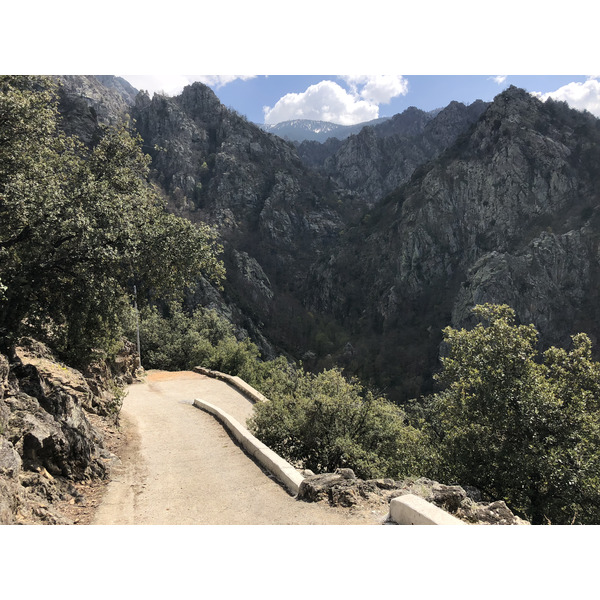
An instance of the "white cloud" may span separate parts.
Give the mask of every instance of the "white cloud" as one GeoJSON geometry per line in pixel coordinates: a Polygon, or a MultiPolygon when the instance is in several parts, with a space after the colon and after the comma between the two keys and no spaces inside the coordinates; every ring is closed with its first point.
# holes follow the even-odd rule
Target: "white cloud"
{"type": "Polygon", "coordinates": [[[165,75],[120,75],[125,79],[132,84],[136,89],[148,91],[151,96],[154,92],[164,93],[170,96],[178,95],[182,91],[184,87],[193,83],[199,81],[217,89],[237,79],[247,80],[255,76],[237,75],[222,76],[212,75],[181,75],[167,74],[165,75]]]}
{"type": "Polygon", "coordinates": [[[324,80],[307,88],[306,92],[298,93],[289,93],[284,96],[272,107],[263,107],[266,124],[274,124],[284,121],[296,119],[306,119],[328,121],[344,125],[350,125],[378,118],[378,106],[370,102],[361,99],[354,94],[349,93],[338,84],[328,80],[324,80]]]}
{"type": "Polygon", "coordinates": [[[405,95],[408,91],[408,82],[404,77],[397,75],[379,75],[375,76],[346,76],[342,78],[350,85],[352,90],[365,100],[377,104],[385,104],[390,103],[391,99],[400,95],[405,95]]]}
{"type": "Polygon", "coordinates": [[[348,76],[341,78],[351,87],[349,92],[336,82],[324,80],[307,88],[305,92],[285,94],[273,107],[264,106],[265,124],[274,124],[289,120],[300,119],[322,120],[345,125],[351,125],[379,118],[379,104],[388,103],[394,97],[408,93],[408,82],[402,76],[348,76]]]}
{"type": "Polygon", "coordinates": [[[254,75],[205,75],[197,77],[196,81],[200,81],[205,84],[218,89],[222,87],[235,80],[240,79],[244,81],[251,79],[255,77],[254,75]]]}
{"type": "Polygon", "coordinates": [[[497,84],[500,85],[504,83],[506,81],[507,77],[506,75],[498,75],[490,78],[497,84]]]}
{"type": "Polygon", "coordinates": [[[533,95],[544,101],[551,97],[553,99],[567,102],[571,107],[582,110],[584,109],[595,115],[596,117],[600,117],[600,80],[596,77],[591,77],[583,83],[579,82],[573,82],[561,87],[555,91],[547,93],[533,92],[533,95]]]}

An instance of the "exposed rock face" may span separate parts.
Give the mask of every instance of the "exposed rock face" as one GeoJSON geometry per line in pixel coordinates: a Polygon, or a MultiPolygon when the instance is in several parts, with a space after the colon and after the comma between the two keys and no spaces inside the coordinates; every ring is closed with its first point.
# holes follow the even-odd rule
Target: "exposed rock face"
{"type": "Polygon", "coordinates": [[[389,503],[391,499],[406,494],[413,494],[421,497],[460,519],[472,524],[521,525],[530,523],[513,514],[503,501],[488,502],[483,500],[481,492],[473,488],[466,488],[456,485],[449,486],[425,478],[396,481],[389,479],[362,480],[355,477],[351,469],[339,469],[334,473],[327,473],[306,477],[299,487],[298,499],[310,502],[326,501],[329,505],[350,508],[367,503],[377,504],[382,503],[389,503]]]}
{"type": "Polygon", "coordinates": [[[267,239],[280,249],[300,236],[313,247],[322,243],[318,236],[332,234],[339,225],[339,217],[334,210],[335,202],[327,202],[322,198],[326,182],[309,173],[301,163],[292,145],[261,130],[221,104],[209,87],[196,83],[185,88],[180,96],[169,98],[155,94],[151,101],[147,95],[139,94],[132,114],[153,158],[153,173],[165,190],[173,196],[174,209],[194,220],[202,219],[219,227],[225,240],[247,241],[241,237],[251,232],[267,239]],[[160,150],[151,150],[157,144],[160,150]]]}
{"type": "Polygon", "coordinates": [[[129,82],[122,78],[111,75],[96,75],[95,78],[103,85],[108,88],[117,92],[125,102],[128,105],[133,105],[138,92],[129,82]]]}
{"type": "MultiPolygon", "coordinates": [[[[357,134],[347,139],[319,164],[315,157],[325,155],[325,149],[306,144],[299,147],[299,151],[309,165],[322,166],[324,172],[331,177],[338,187],[350,191],[358,196],[364,205],[372,206],[387,194],[406,182],[417,168],[437,156],[448,147],[475,122],[487,107],[486,103],[478,101],[468,106],[454,101],[435,116],[412,107],[382,124],[364,128],[357,134]]],[[[334,145],[330,143],[328,149],[334,149],[334,145]]]]}
{"type": "Polygon", "coordinates": [[[377,354],[373,361],[391,377],[404,383],[404,397],[424,392],[422,374],[435,368],[442,328],[449,324],[461,326],[470,324],[470,310],[476,302],[511,303],[521,320],[533,322],[540,330],[543,344],[567,345],[571,334],[584,330],[597,340],[599,317],[598,273],[600,154],[600,121],[589,114],[572,110],[562,103],[542,103],[522,90],[511,88],[496,98],[472,129],[435,160],[418,169],[407,184],[399,188],[354,229],[339,252],[321,264],[317,278],[312,281],[314,309],[330,311],[354,333],[353,345],[366,355],[377,354]],[[377,331],[377,348],[366,341],[377,331]]]}
{"type": "Polygon", "coordinates": [[[59,85],[59,110],[63,118],[62,126],[68,135],[76,135],[87,144],[92,143],[98,137],[98,128],[100,124],[117,124],[128,119],[128,113],[138,91],[122,78],[111,76],[78,76],[72,75],[55,77],[59,85]]]}
{"type": "Polygon", "coordinates": [[[92,426],[86,416],[86,411],[94,411],[100,402],[94,395],[82,374],[58,362],[46,345],[29,339],[25,339],[11,351],[10,359],[0,354],[0,524],[27,522],[68,523],[52,506],[58,501],[73,498],[78,501],[79,497],[71,482],[105,477],[112,457],[104,448],[101,433],[92,426]]]}
{"type": "MultiPolygon", "coordinates": [[[[242,306],[245,318],[252,321],[251,329],[261,322],[267,337],[277,338],[278,330],[272,319],[272,304],[283,303],[283,296],[297,289],[310,263],[335,239],[343,221],[343,213],[349,209],[338,201],[328,180],[309,171],[301,162],[293,146],[276,136],[266,133],[223,105],[208,87],[197,83],[185,88],[180,96],[169,98],[156,95],[151,99],[143,93],[138,95],[133,113],[137,127],[153,160],[153,176],[169,195],[171,210],[194,221],[205,221],[218,227],[225,249],[224,261],[230,276],[225,284],[224,303],[242,306]]],[[[231,306],[228,313],[235,315],[237,309],[231,306]]]]}
{"type": "Polygon", "coordinates": [[[87,365],[82,374],[92,393],[90,405],[85,407],[87,411],[103,416],[117,416],[120,409],[119,399],[115,397],[116,388],[122,387],[140,379],[143,373],[140,363],[140,359],[135,345],[123,338],[123,347],[111,361],[99,359],[87,365]]]}
{"type": "Polygon", "coordinates": [[[307,140],[297,144],[297,151],[299,156],[307,166],[315,168],[322,167],[327,159],[335,154],[343,144],[343,141],[335,137],[331,137],[324,142],[320,142],[311,140],[307,140]]]}
{"type": "Polygon", "coordinates": [[[104,465],[98,459],[98,443],[102,442],[92,429],[83,410],[91,406],[92,393],[83,376],[73,369],[58,364],[47,347],[40,343],[28,340],[13,351],[11,371],[18,382],[18,389],[3,399],[11,411],[7,425],[6,436],[23,458],[24,465],[29,471],[44,467],[51,475],[76,479],[103,476],[105,472],[104,465]]]}
{"type": "Polygon", "coordinates": [[[468,271],[454,302],[452,313],[452,322],[462,325],[474,324],[471,309],[474,305],[501,299],[516,310],[523,322],[534,322],[542,332],[547,343],[564,345],[566,336],[583,328],[597,340],[597,329],[590,326],[593,318],[588,305],[596,295],[593,288],[598,278],[597,266],[598,236],[586,226],[560,235],[544,231],[524,248],[514,253],[493,251],[482,256],[468,271]]]}

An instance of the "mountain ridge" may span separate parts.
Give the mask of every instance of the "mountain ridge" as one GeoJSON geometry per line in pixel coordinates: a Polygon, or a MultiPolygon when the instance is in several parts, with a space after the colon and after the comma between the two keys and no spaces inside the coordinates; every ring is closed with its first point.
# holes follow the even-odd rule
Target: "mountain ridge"
{"type": "Polygon", "coordinates": [[[380,118],[352,125],[344,125],[326,121],[303,119],[294,119],[274,124],[255,124],[260,128],[292,142],[302,142],[306,140],[321,142],[326,142],[329,138],[334,137],[340,139],[344,139],[351,135],[359,132],[363,127],[376,125],[391,119],[387,117],[380,118]]]}
{"type": "MultiPolygon", "coordinates": [[[[596,342],[600,333],[597,327],[598,271],[595,258],[599,243],[598,212],[600,173],[595,166],[599,151],[600,121],[591,115],[577,112],[558,102],[543,103],[521,90],[511,88],[497,97],[471,129],[434,160],[417,169],[409,181],[389,195],[352,229],[347,241],[326,263],[322,260],[307,288],[313,309],[332,314],[337,321],[352,329],[354,340],[361,340],[355,354],[371,357],[370,375],[377,376],[377,370],[389,373],[378,384],[404,386],[404,397],[421,393],[425,377],[429,382],[437,364],[443,326],[472,326],[471,307],[486,302],[511,304],[524,322],[533,322],[540,330],[543,344],[568,344],[569,336],[582,329],[596,342]]],[[[345,362],[350,370],[362,370],[355,360],[345,362]]],[[[343,362],[343,347],[336,352],[343,362]]]]}
{"type": "Polygon", "coordinates": [[[552,100],[544,103],[519,88],[510,87],[489,103],[452,103],[432,116],[415,109],[345,139],[321,144],[322,157],[310,164],[300,150],[305,143],[295,145],[264,131],[223,106],[211,89],[196,83],[175,98],[139,94],[131,114],[153,160],[153,178],[162,187],[171,211],[196,221],[205,220],[220,227],[229,277],[223,293],[202,282],[191,301],[216,307],[256,341],[267,358],[281,351],[315,369],[339,364],[402,401],[431,389],[433,372],[437,369],[442,327],[468,325],[471,306],[484,301],[509,302],[523,319],[532,321],[541,330],[543,343],[568,343],[569,334],[581,329],[597,340],[598,269],[593,258],[597,250],[599,189],[598,119],[552,100]],[[385,136],[385,127],[404,123],[411,135],[397,131],[385,136]]]}

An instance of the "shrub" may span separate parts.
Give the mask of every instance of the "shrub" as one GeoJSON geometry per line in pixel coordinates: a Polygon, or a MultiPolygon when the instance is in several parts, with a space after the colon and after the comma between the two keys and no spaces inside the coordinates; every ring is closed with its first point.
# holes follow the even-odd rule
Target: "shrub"
{"type": "Polygon", "coordinates": [[[540,358],[536,349],[538,334],[533,325],[515,325],[515,312],[506,305],[489,305],[476,306],[474,311],[481,321],[473,330],[444,329],[444,338],[450,349],[448,356],[442,358],[443,370],[439,378],[447,387],[431,398],[428,410],[432,436],[443,462],[442,476],[481,488],[495,498],[503,498],[511,508],[535,523],[600,523],[600,364],[592,361],[590,339],[584,334],[575,335],[570,352],[552,347],[540,358]]]}
{"type": "Polygon", "coordinates": [[[419,473],[426,467],[428,455],[423,434],[405,423],[404,413],[399,407],[364,390],[358,383],[346,380],[338,369],[331,369],[315,375],[299,371],[294,386],[270,396],[270,402],[256,405],[254,415],[249,421],[249,427],[259,439],[288,460],[316,472],[331,472],[340,467],[351,467],[358,476],[364,478],[387,477],[402,477],[419,473]]]}
{"type": "MultiPolygon", "coordinates": [[[[259,359],[258,348],[248,340],[239,341],[234,337],[232,325],[214,311],[198,307],[192,314],[186,314],[177,303],[171,303],[163,316],[156,307],[147,308],[140,313],[140,331],[142,360],[145,367],[168,370],[187,370],[199,365],[236,375],[252,374],[252,365],[259,359]]],[[[133,339],[133,331],[129,335],[133,339]]]]}

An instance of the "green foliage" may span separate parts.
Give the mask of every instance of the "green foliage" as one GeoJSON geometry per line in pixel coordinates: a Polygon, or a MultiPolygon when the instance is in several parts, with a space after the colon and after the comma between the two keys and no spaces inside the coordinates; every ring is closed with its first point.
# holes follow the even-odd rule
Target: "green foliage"
{"type": "Polygon", "coordinates": [[[59,131],[54,85],[46,78],[1,76],[0,81],[0,279],[3,290],[0,315],[0,336],[8,339],[26,334],[45,340],[66,357],[81,363],[93,347],[108,350],[121,335],[123,320],[129,310],[130,294],[135,282],[142,298],[149,296],[168,298],[180,296],[186,286],[204,274],[218,281],[224,275],[214,232],[205,226],[196,227],[189,222],[166,213],[163,202],[147,180],[149,158],[140,151],[141,140],[129,132],[126,126],[106,127],[97,145],[90,149],[59,131]]]}
{"type": "Polygon", "coordinates": [[[250,428],[259,439],[290,461],[317,472],[331,472],[340,467],[351,467],[359,477],[402,477],[420,473],[428,466],[427,450],[423,434],[416,429],[405,424],[404,414],[399,407],[362,389],[358,383],[346,380],[338,369],[332,369],[316,375],[300,372],[287,388],[271,391],[270,402],[255,405],[253,418],[249,421],[250,428]]]}
{"type": "Polygon", "coordinates": [[[123,404],[123,402],[128,393],[125,387],[116,383],[114,380],[108,382],[108,391],[111,396],[111,398],[106,407],[108,411],[109,416],[111,416],[116,426],[119,425],[120,414],[123,404]]]}
{"type": "Polygon", "coordinates": [[[270,402],[255,405],[255,413],[249,425],[257,437],[283,456],[315,471],[331,471],[339,467],[351,467],[361,477],[398,477],[421,473],[430,465],[425,436],[418,430],[405,424],[405,415],[399,407],[385,400],[364,392],[358,383],[347,381],[336,369],[313,375],[305,372],[301,366],[291,365],[283,356],[269,361],[260,361],[257,347],[246,339],[239,341],[234,336],[232,326],[213,311],[201,308],[188,315],[173,302],[163,316],[156,307],[144,309],[141,313],[140,327],[144,367],[171,370],[190,369],[198,365],[239,376],[269,398],[270,402]]]}
{"type": "Polygon", "coordinates": [[[536,349],[538,334],[533,325],[516,325],[514,311],[505,305],[482,305],[473,309],[481,322],[472,330],[445,328],[443,336],[450,349],[443,361],[443,371],[438,379],[447,387],[431,399],[429,409],[430,427],[442,460],[442,477],[478,487],[496,498],[504,498],[509,506],[535,523],[599,523],[600,516],[600,365],[592,361],[590,340],[584,333],[574,336],[571,351],[551,347],[541,358],[536,349]]]}
{"type": "MultiPolygon", "coordinates": [[[[282,356],[270,361],[261,360],[257,346],[247,339],[239,340],[235,337],[232,325],[214,311],[200,307],[188,314],[176,303],[171,303],[162,314],[157,307],[147,307],[140,312],[140,321],[141,351],[145,367],[168,370],[182,370],[191,369],[196,366],[202,366],[229,374],[238,376],[269,397],[274,397],[290,391],[296,384],[298,370],[282,356]]],[[[134,323],[130,322],[128,334],[130,339],[134,339],[134,323]]]]}
{"type": "MultiPolygon", "coordinates": [[[[240,341],[236,339],[231,324],[222,318],[215,311],[199,307],[191,314],[186,314],[176,302],[169,304],[166,314],[162,315],[156,307],[149,307],[141,311],[140,322],[141,351],[144,367],[168,370],[187,370],[199,365],[242,377],[251,383],[254,379],[253,374],[259,355],[258,348],[247,339],[240,341]]],[[[133,339],[133,330],[128,335],[133,339]]]]}

